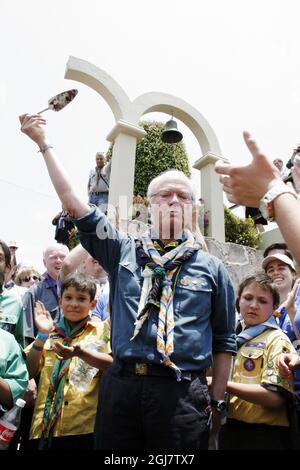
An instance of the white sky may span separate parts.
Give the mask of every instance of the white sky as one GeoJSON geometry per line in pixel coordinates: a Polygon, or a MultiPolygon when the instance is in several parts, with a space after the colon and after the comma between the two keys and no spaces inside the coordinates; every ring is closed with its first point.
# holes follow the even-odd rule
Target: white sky
{"type": "MultiPolygon", "coordinates": [[[[35,145],[19,131],[18,115],[24,112],[37,112],[46,107],[48,99],[57,93],[73,87],[80,91],[73,103],[59,113],[47,112],[49,138],[80,195],[86,199],[86,184],[89,171],[94,165],[94,157],[97,150],[108,150],[109,144],[105,138],[114,125],[113,115],[108,105],[96,92],[80,83],[64,79],[65,66],[70,55],[89,61],[104,70],[118,82],[132,100],[144,92],[157,91],[173,94],[190,103],[206,118],[216,133],[224,156],[237,164],[249,163],[250,158],[242,139],[242,130],[247,129],[256,137],[261,147],[271,159],[278,157],[288,160],[296,143],[300,143],[300,75],[299,32],[300,2],[296,0],[151,0],[87,0],[83,1],[33,0],[0,0],[0,42],[1,46],[0,105],[1,136],[0,143],[1,166],[0,175],[1,224],[0,237],[7,241],[16,239],[20,246],[18,259],[30,261],[40,268],[43,249],[53,242],[54,228],[50,221],[60,209],[60,204],[50,183],[42,158],[35,145]]],[[[186,145],[192,163],[201,156],[195,138],[178,122],[178,127],[183,131],[186,145]]]]}

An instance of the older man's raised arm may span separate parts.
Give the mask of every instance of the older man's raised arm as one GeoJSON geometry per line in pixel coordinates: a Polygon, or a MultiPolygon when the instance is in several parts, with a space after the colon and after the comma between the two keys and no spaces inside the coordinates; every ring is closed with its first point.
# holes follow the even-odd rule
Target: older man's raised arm
{"type": "Polygon", "coordinates": [[[58,196],[63,204],[63,208],[69,212],[73,217],[77,218],[82,216],[91,210],[88,205],[79,199],[69,181],[62,166],[56,158],[52,147],[47,138],[45,130],[46,121],[40,114],[34,115],[24,114],[19,117],[21,125],[21,131],[34,141],[38,146],[44,158],[48,171],[50,177],[58,196]]]}

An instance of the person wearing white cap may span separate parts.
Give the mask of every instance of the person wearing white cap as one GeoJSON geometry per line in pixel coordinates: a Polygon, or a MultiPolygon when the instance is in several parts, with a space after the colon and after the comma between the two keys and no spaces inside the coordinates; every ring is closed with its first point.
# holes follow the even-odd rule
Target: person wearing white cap
{"type": "MultiPolygon", "coordinates": [[[[295,326],[295,320],[297,311],[295,301],[298,288],[299,279],[296,279],[296,271],[294,263],[292,259],[281,251],[277,252],[272,248],[272,254],[265,257],[262,263],[262,267],[275,284],[280,294],[280,305],[276,312],[278,324],[282,331],[287,335],[297,350],[297,329],[295,326]]],[[[300,369],[294,372],[294,384],[295,392],[300,400],[300,369]]],[[[296,409],[298,424],[300,424],[300,405],[296,403],[296,409]]]]}
{"type": "Polygon", "coordinates": [[[282,253],[274,253],[264,258],[262,266],[268,276],[273,280],[277,287],[280,295],[280,306],[278,310],[279,322],[280,328],[289,336],[292,341],[296,339],[294,332],[294,323],[295,311],[294,304],[295,296],[299,280],[295,282],[296,278],[296,269],[293,260],[289,257],[281,252],[282,253]]]}
{"type": "Polygon", "coordinates": [[[273,280],[277,287],[279,291],[280,295],[280,302],[281,304],[287,300],[288,295],[291,291],[295,281],[296,277],[296,271],[295,266],[293,260],[286,255],[282,253],[275,253],[264,258],[262,263],[262,267],[265,271],[268,276],[273,280]]]}

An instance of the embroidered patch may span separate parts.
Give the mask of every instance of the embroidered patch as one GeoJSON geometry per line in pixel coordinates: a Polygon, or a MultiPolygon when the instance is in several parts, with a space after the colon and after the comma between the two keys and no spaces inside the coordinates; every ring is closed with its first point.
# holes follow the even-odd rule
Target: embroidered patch
{"type": "Polygon", "coordinates": [[[247,342],[245,345],[245,347],[255,347],[259,349],[265,349],[266,347],[266,343],[262,342],[247,342]]]}
{"type": "Polygon", "coordinates": [[[190,284],[190,281],[188,277],[183,277],[180,282],[182,285],[186,286],[190,284]]]}
{"type": "Polygon", "coordinates": [[[272,375],[274,376],[270,377],[270,381],[275,384],[279,384],[281,381],[280,377],[278,376],[272,375]]]}
{"type": "Polygon", "coordinates": [[[247,370],[249,372],[255,369],[255,363],[252,359],[248,358],[244,361],[243,365],[245,370],[247,370]]]}

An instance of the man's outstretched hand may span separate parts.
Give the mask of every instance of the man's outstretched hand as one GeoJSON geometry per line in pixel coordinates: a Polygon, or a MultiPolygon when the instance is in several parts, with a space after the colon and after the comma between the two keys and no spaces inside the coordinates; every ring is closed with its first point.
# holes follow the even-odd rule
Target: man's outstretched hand
{"type": "Polygon", "coordinates": [[[244,166],[234,166],[217,162],[215,166],[215,171],[220,175],[220,181],[223,185],[223,189],[226,193],[227,197],[230,202],[250,207],[259,207],[260,201],[266,192],[279,181],[281,181],[280,172],[259,149],[255,140],[251,138],[250,134],[246,130],[243,134],[245,142],[253,158],[252,162],[248,165],[244,166]]]}

